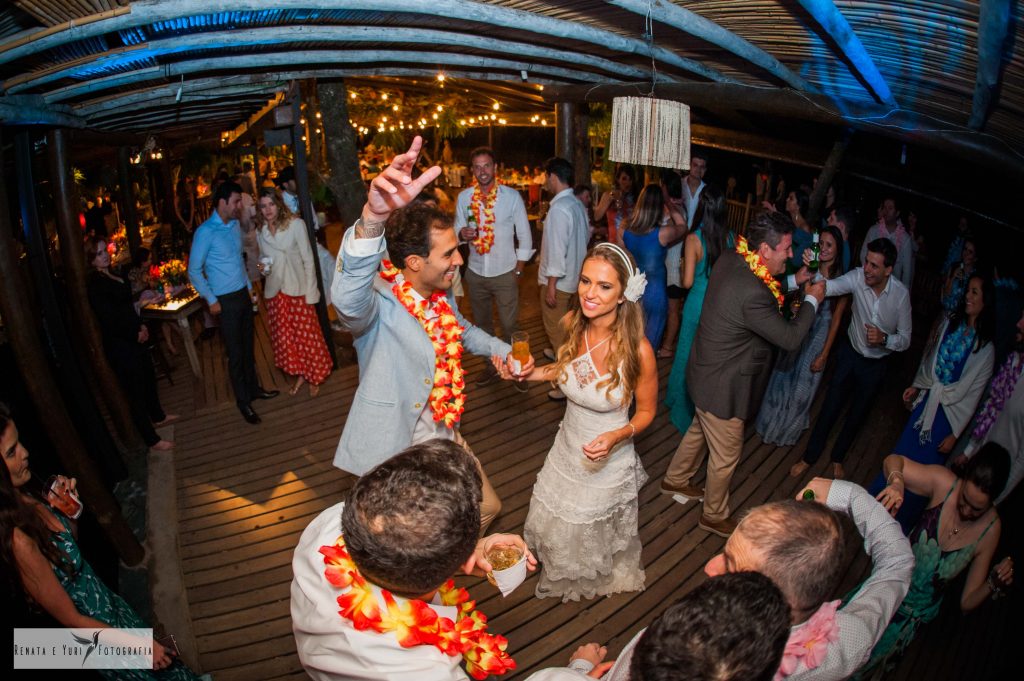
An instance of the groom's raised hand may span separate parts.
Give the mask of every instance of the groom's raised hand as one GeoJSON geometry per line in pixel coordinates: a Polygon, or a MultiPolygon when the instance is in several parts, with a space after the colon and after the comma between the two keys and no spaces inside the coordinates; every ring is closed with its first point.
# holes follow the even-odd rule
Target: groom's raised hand
{"type": "Polygon", "coordinates": [[[408,151],[395,156],[390,165],[372,180],[362,214],[363,224],[382,224],[393,211],[410,203],[424,187],[438,177],[442,169],[438,166],[431,167],[417,178],[413,180],[412,173],[423,143],[421,136],[415,136],[408,151]]]}

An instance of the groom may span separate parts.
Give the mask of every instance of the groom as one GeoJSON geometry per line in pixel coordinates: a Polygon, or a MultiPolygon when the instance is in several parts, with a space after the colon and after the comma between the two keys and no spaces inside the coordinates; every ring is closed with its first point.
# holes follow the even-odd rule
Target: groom
{"type": "MultiPolygon", "coordinates": [[[[436,438],[452,440],[471,452],[457,428],[465,404],[465,384],[461,360],[463,349],[507,363],[511,373],[511,346],[468,323],[459,313],[450,289],[457,269],[463,263],[451,219],[437,209],[421,204],[409,205],[419,192],[442,172],[435,165],[414,180],[411,175],[423,141],[418,135],[407,152],[399,155],[371,183],[361,218],[344,234],[330,296],[343,327],[353,335],[360,368],[359,384],[334,459],[334,466],[360,476],[408,446],[436,438]]],[[[481,534],[500,511],[501,502],[480,466],[483,489],[481,507],[481,534]]],[[[532,357],[518,375],[527,375],[533,367],[532,357]]]]}

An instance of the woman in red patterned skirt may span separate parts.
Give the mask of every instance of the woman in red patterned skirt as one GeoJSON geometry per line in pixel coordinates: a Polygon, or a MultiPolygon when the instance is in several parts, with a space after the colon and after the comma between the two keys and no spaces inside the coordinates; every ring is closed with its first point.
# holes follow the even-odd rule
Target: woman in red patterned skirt
{"type": "Polygon", "coordinates": [[[258,238],[261,254],[258,269],[265,276],[264,290],[276,366],[297,379],[289,392],[293,395],[308,381],[310,396],[318,395],[320,385],[332,371],[332,361],[320,327],[314,306],[319,300],[313,253],[304,222],[293,214],[284,203],[279,190],[267,189],[261,193],[259,204],[261,220],[258,238]]]}

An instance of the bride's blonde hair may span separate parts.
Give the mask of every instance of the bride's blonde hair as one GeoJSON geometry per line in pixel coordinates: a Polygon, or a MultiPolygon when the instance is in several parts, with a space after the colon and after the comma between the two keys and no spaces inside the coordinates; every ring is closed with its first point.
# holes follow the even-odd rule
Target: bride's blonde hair
{"type": "MultiPolygon", "coordinates": [[[[610,374],[595,386],[603,389],[610,400],[612,391],[621,386],[624,405],[631,403],[640,374],[639,344],[645,336],[642,310],[639,301],[631,302],[622,296],[631,272],[639,271],[632,257],[623,249],[612,249],[601,243],[589,250],[583,263],[596,258],[607,263],[615,270],[621,290],[615,318],[612,324],[612,336],[606,362],[610,374]]],[[[584,345],[584,334],[589,326],[589,321],[582,311],[577,293],[570,302],[566,339],[558,350],[554,370],[558,382],[566,380],[569,363],[576,359],[584,345]]]]}

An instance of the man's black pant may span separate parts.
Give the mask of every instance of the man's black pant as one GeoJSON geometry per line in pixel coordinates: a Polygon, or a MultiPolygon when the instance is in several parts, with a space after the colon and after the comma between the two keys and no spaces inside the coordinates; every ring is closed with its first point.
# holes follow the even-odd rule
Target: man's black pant
{"type": "Polygon", "coordinates": [[[889,357],[868,358],[861,355],[852,348],[848,337],[844,336],[837,359],[836,369],[829,386],[825,400],[802,459],[809,464],[815,463],[822,453],[828,436],[848,397],[851,403],[846,421],[832,449],[831,460],[836,463],[842,463],[865,418],[884,376],[889,357]]]}
{"type": "Polygon", "coordinates": [[[221,307],[221,333],[228,359],[228,371],[238,405],[249,405],[258,389],[255,367],[253,334],[254,330],[254,318],[250,296],[247,288],[243,288],[235,292],[217,297],[221,307]]]}

